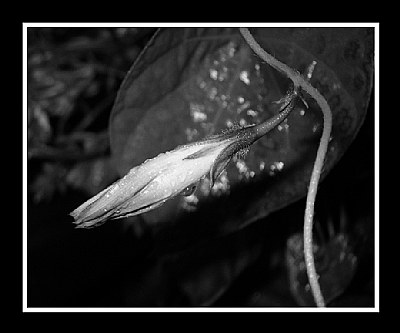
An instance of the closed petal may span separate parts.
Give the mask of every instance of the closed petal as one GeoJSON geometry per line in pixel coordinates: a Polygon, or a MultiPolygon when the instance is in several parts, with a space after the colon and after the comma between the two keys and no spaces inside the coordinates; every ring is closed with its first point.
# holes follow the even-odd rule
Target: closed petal
{"type": "Polygon", "coordinates": [[[77,225],[81,227],[88,227],[100,224],[105,220],[125,217],[139,214],[157,207],[168,199],[176,195],[189,185],[199,180],[209,169],[217,153],[211,154],[216,151],[215,143],[206,143],[189,145],[179,147],[172,151],[160,154],[155,158],[147,160],[142,165],[132,168],[128,174],[99,193],[87,201],[70,213],[74,218],[77,225]],[[186,156],[194,155],[199,151],[209,152],[207,153],[201,153],[195,158],[184,160],[186,156]]]}
{"type": "Polygon", "coordinates": [[[125,177],[111,185],[94,197],[90,199],[72,212],[71,214],[74,218],[76,224],[80,225],[82,224],[86,227],[100,223],[104,220],[115,218],[119,209],[122,207],[133,198],[153,180],[151,178],[147,180],[147,184],[141,181],[134,182],[138,179],[132,172],[125,177]],[[131,186],[135,184],[139,186],[131,186]]]}
{"type": "Polygon", "coordinates": [[[215,182],[221,173],[226,167],[227,165],[230,161],[232,157],[233,156],[228,154],[224,152],[218,156],[218,160],[216,160],[212,167],[210,171],[210,190],[213,187],[215,182]]]}
{"type": "Polygon", "coordinates": [[[128,174],[99,193],[81,205],[71,213],[78,227],[89,227],[100,224],[109,219],[116,219],[140,214],[156,208],[169,199],[177,195],[190,185],[197,182],[215,166],[214,176],[219,174],[229,161],[229,154],[233,154],[233,147],[231,139],[212,138],[204,141],[178,147],[170,152],[163,153],[130,170],[128,174]],[[218,163],[214,164],[217,158],[218,163]]]}

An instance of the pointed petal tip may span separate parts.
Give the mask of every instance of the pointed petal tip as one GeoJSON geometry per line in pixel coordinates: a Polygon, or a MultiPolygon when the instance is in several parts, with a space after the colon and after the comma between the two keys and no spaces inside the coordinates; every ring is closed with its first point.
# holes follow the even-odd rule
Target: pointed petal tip
{"type": "Polygon", "coordinates": [[[75,225],[75,229],[86,229],[93,228],[93,227],[101,225],[103,223],[97,223],[93,221],[85,221],[82,219],[80,219],[73,222],[75,225]]]}
{"type": "Polygon", "coordinates": [[[72,211],[68,214],[68,215],[74,218],[75,221],[77,219],[79,214],[78,213],[76,210],[76,209],[72,211]]]}
{"type": "Polygon", "coordinates": [[[77,214],[73,212],[72,211],[69,215],[73,217],[74,219],[75,220],[71,222],[74,224],[75,224],[75,228],[83,228],[83,220],[82,218],[78,218],[77,214]]]}
{"type": "Polygon", "coordinates": [[[87,228],[88,225],[92,224],[91,221],[85,221],[85,216],[78,216],[81,215],[79,211],[76,211],[79,209],[76,209],[68,214],[72,217],[73,217],[74,221],[71,222],[74,224],[75,224],[75,229],[78,228],[87,228]]]}
{"type": "MultiPolygon", "coordinates": [[[[111,218],[109,217],[95,217],[87,216],[83,214],[80,215],[82,216],[73,216],[75,220],[71,222],[75,225],[75,229],[89,229],[95,227],[97,227],[103,224],[111,218]]],[[[69,214],[72,215],[73,212],[69,214]]]]}

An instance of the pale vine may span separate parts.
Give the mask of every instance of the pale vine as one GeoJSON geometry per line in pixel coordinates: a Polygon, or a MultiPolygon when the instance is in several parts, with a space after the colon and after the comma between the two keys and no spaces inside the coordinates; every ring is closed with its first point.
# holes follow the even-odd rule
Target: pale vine
{"type": "Polygon", "coordinates": [[[319,181],[327,150],[332,127],[332,114],[329,106],[324,97],[320,94],[318,90],[311,85],[307,78],[303,77],[300,73],[275,58],[263,49],[255,39],[247,28],[240,28],[239,30],[249,46],[261,59],[277,70],[285,74],[288,78],[292,80],[295,88],[300,87],[312,97],[317,102],[323,113],[324,121],[323,132],[320,141],[308,189],[304,219],[304,254],[307,272],[308,277],[314,299],[318,307],[324,307],[325,303],[318,280],[318,276],[315,267],[313,248],[312,228],[313,224],[314,207],[319,181]]]}

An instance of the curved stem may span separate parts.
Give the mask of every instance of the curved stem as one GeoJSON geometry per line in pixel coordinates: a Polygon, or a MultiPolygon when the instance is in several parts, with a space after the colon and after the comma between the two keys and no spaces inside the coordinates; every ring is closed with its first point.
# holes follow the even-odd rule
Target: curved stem
{"type": "Polygon", "coordinates": [[[287,102],[284,101],[279,111],[279,113],[265,121],[254,126],[255,136],[258,139],[262,137],[281,123],[283,122],[294,108],[297,94],[297,92],[293,92],[288,94],[286,97],[287,98],[287,102]]]}
{"type": "Polygon", "coordinates": [[[314,259],[313,248],[312,230],[314,211],[314,205],[321,173],[328,146],[332,125],[332,116],[330,108],[324,97],[298,72],[277,60],[260,46],[251,34],[247,28],[240,28],[239,30],[250,47],[258,56],[274,68],[283,73],[292,80],[295,87],[300,87],[316,100],[323,113],[324,121],[323,131],[317,153],[311,177],[307,195],[306,206],[304,218],[304,253],[308,278],[314,299],[318,307],[324,307],[325,303],[318,280],[318,276],[316,272],[314,259]]]}

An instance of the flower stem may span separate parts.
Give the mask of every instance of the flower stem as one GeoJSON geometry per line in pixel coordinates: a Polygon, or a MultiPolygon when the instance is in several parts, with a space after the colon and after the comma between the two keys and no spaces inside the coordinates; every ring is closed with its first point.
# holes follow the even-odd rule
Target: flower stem
{"type": "Polygon", "coordinates": [[[258,140],[260,138],[273,129],[286,119],[287,117],[294,108],[297,95],[297,91],[289,92],[285,98],[288,100],[283,102],[284,103],[281,107],[278,114],[261,123],[254,126],[255,136],[258,140]]]}
{"type": "Polygon", "coordinates": [[[300,87],[310,95],[317,103],[323,112],[324,122],[324,126],[313,169],[308,190],[306,204],[304,219],[304,253],[308,278],[314,299],[318,307],[324,307],[325,303],[318,280],[318,276],[316,272],[314,259],[312,231],[314,211],[314,207],[319,181],[327,150],[332,126],[332,116],[330,108],[326,100],[301,74],[285,64],[276,59],[262,48],[253,37],[247,28],[239,28],[240,32],[250,47],[260,58],[279,71],[283,73],[292,80],[295,88],[300,87]]]}

